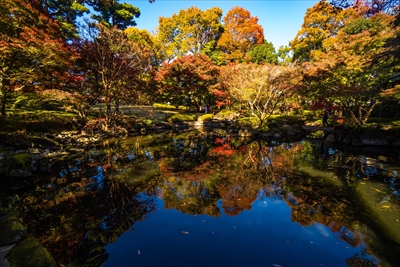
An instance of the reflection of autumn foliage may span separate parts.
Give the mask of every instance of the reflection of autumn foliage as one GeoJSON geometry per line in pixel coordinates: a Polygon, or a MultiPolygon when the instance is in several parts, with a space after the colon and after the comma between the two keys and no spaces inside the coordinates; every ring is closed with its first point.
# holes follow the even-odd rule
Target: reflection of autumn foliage
{"type": "MultiPolygon", "coordinates": [[[[114,241],[146,213],[153,210],[152,201],[154,193],[145,197],[136,197],[136,189],[117,179],[106,179],[105,170],[111,170],[113,165],[110,158],[101,153],[92,153],[90,162],[83,161],[87,155],[82,155],[82,158],[59,164],[62,171],[57,174],[50,174],[46,177],[41,177],[36,182],[39,190],[23,198],[25,209],[30,211],[21,213],[21,218],[28,227],[27,232],[47,247],[60,266],[73,262],[78,266],[83,266],[86,262],[91,262],[92,266],[100,266],[108,259],[103,246],[114,241]]],[[[117,164],[118,157],[115,157],[117,151],[113,151],[114,165],[124,166],[121,162],[117,164]]]]}
{"type": "Polygon", "coordinates": [[[216,138],[215,140],[215,144],[218,145],[217,147],[213,148],[212,153],[215,154],[219,155],[226,156],[233,154],[235,151],[236,150],[232,149],[230,144],[228,142],[232,139],[228,138],[216,138]],[[226,143],[224,142],[227,141],[226,143]]]}

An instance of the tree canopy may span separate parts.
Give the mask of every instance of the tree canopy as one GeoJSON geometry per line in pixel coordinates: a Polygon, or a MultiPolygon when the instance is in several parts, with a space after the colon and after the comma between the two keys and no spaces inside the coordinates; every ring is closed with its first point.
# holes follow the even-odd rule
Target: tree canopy
{"type": "Polygon", "coordinates": [[[236,6],[229,10],[224,18],[224,31],[219,40],[218,41],[218,48],[222,51],[226,62],[241,61],[249,51],[257,45],[262,44],[264,40],[264,32],[262,26],[258,24],[258,18],[251,16],[249,11],[241,7],[236,6]]]}

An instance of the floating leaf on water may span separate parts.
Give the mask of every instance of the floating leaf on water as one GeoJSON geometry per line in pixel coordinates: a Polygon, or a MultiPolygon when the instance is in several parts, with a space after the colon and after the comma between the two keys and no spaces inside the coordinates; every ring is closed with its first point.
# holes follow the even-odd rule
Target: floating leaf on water
{"type": "Polygon", "coordinates": [[[182,231],[182,234],[189,234],[189,232],[187,231],[182,231]]]}

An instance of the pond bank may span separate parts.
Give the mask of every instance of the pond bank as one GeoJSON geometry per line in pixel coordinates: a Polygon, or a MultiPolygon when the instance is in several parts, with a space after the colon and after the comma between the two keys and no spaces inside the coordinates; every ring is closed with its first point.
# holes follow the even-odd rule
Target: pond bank
{"type": "Polygon", "coordinates": [[[11,178],[26,178],[37,172],[49,172],[53,163],[59,160],[76,157],[97,143],[110,138],[126,138],[127,136],[144,135],[168,131],[176,132],[198,130],[210,135],[239,137],[270,141],[274,140],[283,142],[299,141],[303,139],[312,139],[325,142],[331,146],[350,146],[355,149],[374,150],[381,148],[384,150],[389,147],[400,151],[400,138],[397,133],[373,128],[367,129],[347,129],[341,126],[333,127],[305,126],[301,123],[289,125],[282,125],[265,132],[260,132],[248,127],[236,127],[234,121],[225,120],[200,122],[163,123],[146,126],[140,123],[125,124],[109,131],[94,127],[89,130],[85,128],[79,131],[64,131],[58,134],[43,134],[39,136],[30,136],[26,134],[13,133],[7,134],[0,134],[0,175],[11,178]],[[123,131],[120,129],[128,129],[123,131]]]}

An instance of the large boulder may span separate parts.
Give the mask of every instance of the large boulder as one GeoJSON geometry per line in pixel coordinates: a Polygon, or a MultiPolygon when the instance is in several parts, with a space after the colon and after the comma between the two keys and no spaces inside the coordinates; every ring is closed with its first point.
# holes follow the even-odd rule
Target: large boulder
{"type": "Polygon", "coordinates": [[[13,216],[5,215],[0,217],[0,247],[15,244],[19,242],[24,238],[26,237],[26,232],[20,220],[13,216]]]}
{"type": "Polygon", "coordinates": [[[10,263],[10,266],[39,267],[56,267],[57,265],[54,259],[46,248],[37,240],[33,238],[29,237],[19,243],[10,250],[6,257],[10,263]]]}
{"type": "Polygon", "coordinates": [[[32,173],[31,164],[31,158],[30,154],[23,150],[20,150],[15,152],[11,151],[4,151],[0,153],[0,175],[7,177],[20,178],[25,178],[30,177],[32,173]]]}
{"type": "Polygon", "coordinates": [[[390,143],[387,137],[384,132],[374,128],[370,128],[364,130],[360,138],[360,140],[362,145],[373,146],[388,146],[391,144],[390,143]]]}

